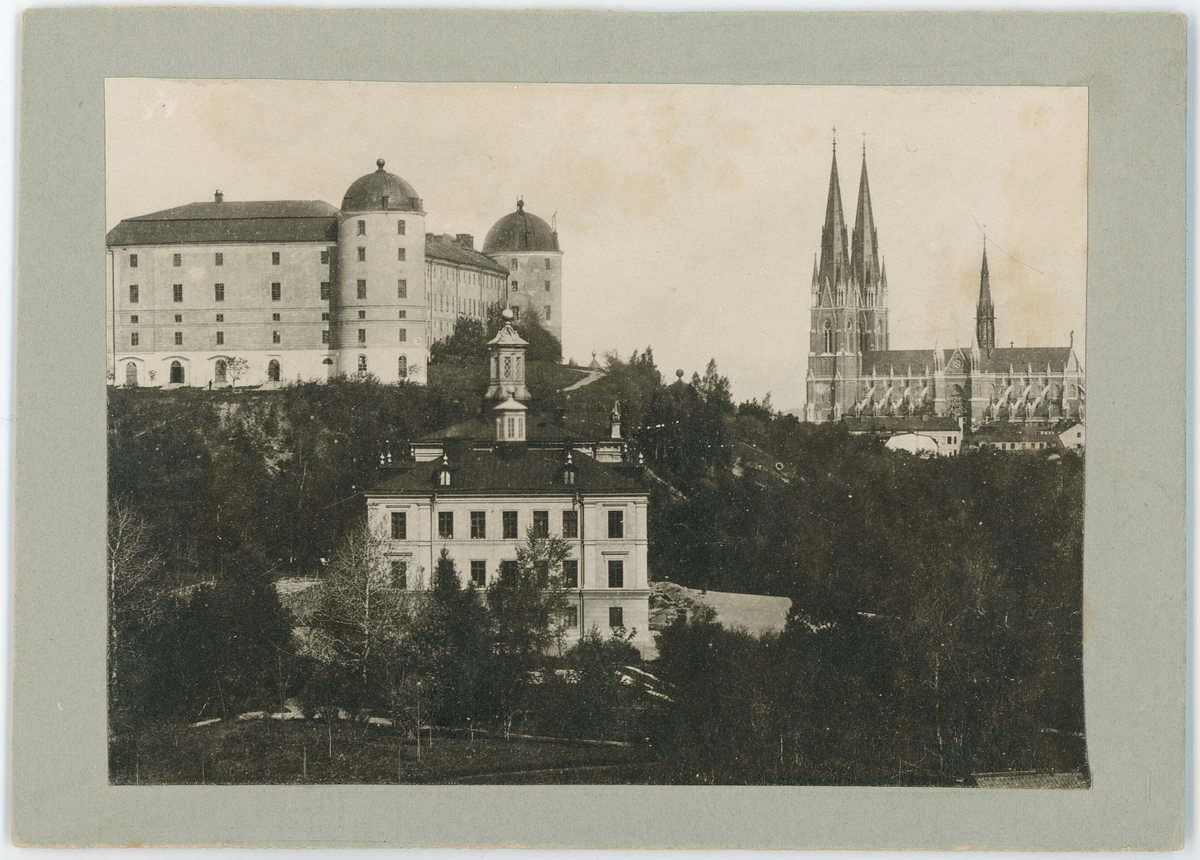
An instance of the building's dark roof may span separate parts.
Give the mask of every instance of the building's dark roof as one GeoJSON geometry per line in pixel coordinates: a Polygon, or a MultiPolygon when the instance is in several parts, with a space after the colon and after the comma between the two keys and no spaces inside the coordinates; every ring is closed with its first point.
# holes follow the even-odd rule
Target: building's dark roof
{"type": "Polygon", "coordinates": [[[842,420],[850,433],[918,433],[927,432],[958,431],[960,427],[956,419],[949,417],[931,417],[926,418],[918,417],[847,417],[842,420]]]}
{"type": "MultiPolygon", "coordinates": [[[[1027,347],[995,349],[988,354],[981,354],[979,365],[974,372],[990,373],[1027,372],[1031,368],[1033,373],[1044,372],[1048,366],[1053,373],[1061,372],[1068,367],[1074,367],[1073,351],[1072,347],[1027,347]]],[[[862,365],[862,376],[870,376],[873,371],[877,377],[934,374],[935,350],[890,350],[864,353],[862,365]]],[[[972,360],[972,351],[966,348],[948,348],[940,350],[943,364],[948,364],[956,351],[961,353],[969,364],[972,360]]]]}
{"type": "Polygon", "coordinates": [[[427,258],[437,259],[460,265],[467,265],[488,270],[503,276],[508,275],[508,270],[480,252],[466,248],[459,244],[453,236],[445,235],[426,234],[425,254],[427,258]]]}
{"type": "Polygon", "coordinates": [[[862,376],[868,376],[873,372],[878,377],[911,375],[918,376],[926,374],[932,375],[934,371],[934,350],[892,350],[866,353],[863,357],[862,376]]]}
{"type": "MultiPolygon", "coordinates": [[[[566,442],[581,443],[611,441],[611,420],[608,412],[572,410],[559,416],[533,410],[528,415],[526,421],[526,435],[530,443],[566,442]]],[[[439,430],[420,438],[417,442],[434,442],[446,439],[465,439],[486,442],[495,439],[495,424],[489,408],[487,417],[482,415],[439,430]]]]}
{"type": "Polygon", "coordinates": [[[384,159],[377,159],[377,171],[361,177],[351,184],[344,196],[341,208],[343,212],[386,211],[422,211],[422,202],[413,186],[400,177],[384,171],[384,159]]]}
{"type": "Polygon", "coordinates": [[[486,254],[533,251],[537,252],[560,251],[557,234],[546,221],[524,210],[523,201],[519,201],[517,210],[501,218],[489,231],[485,239],[482,250],[486,254]]]}
{"type": "Polygon", "coordinates": [[[1075,363],[1072,359],[1073,351],[1072,347],[1028,347],[995,349],[981,359],[981,371],[992,373],[1007,373],[1011,370],[1015,373],[1023,373],[1032,369],[1033,373],[1045,372],[1048,366],[1051,372],[1058,373],[1075,363]]]}
{"type": "Polygon", "coordinates": [[[123,220],[107,234],[108,246],[161,245],[200,243],[282,242],[310,242],[335,243],[337,238],[337,209],[324,201],[296,201],[197,202],[150,214],[123,220]]]}
{"type": "Polygon", "coordinates": [[[637,480],[637,468],[629,466],[612,466],[598,462],[583,454],[572,457],[577,476],[573,485],[564,484],[562,476],[566,458],[561,450],[539,450],[517,445],[505,450],[464,450],[450,460],[451,482],[448,487],[439,485],[440,460],[409,463],[381,471],[379,484],[367,492],[368,496],[400,494],[456,494],[535,493],[541,495],[607,492],[622,493],[648,493],[647,489],[637,480]]]}
{"type": "Polygon", "coordinates": [[[979,442],[1044,442],[1057,447],[1061,442],[1059,435],[1060,430],[1053,426],[1000,421],[982,425],[968,436],[968,441],[979,442]]]}

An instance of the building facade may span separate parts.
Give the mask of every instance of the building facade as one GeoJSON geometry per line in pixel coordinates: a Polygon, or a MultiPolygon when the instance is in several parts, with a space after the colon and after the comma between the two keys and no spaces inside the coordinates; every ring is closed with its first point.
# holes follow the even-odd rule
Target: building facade
{"type": "Polygon", "coordinates": [[[951,417],[973,427],[996,421],[1050,423],[1084,419],[1085,375],[1072,343],[1066,347],[998,348],[985,246],[983,254],[975,334],[970,348],[908,350],[889,349],[887,270],[879,251],[871,200],[864,146],[854,230],[848,237],[842,209],[835,145],[819,258],[815,260],[811,288],[810,330],[805,419],[814,422],[837,421],[847,417],[951,417]]]}
{"type": "Polygon", "coordinates": [[[503,217],[491,231],[499,236],[493,256],[476,251],[471,234],[437,235],[426,232],[424,202],[410,183],[385,170],[382,158],[375,169],[349,185],[339,209],[322,201],[227,202],[219,191],[212,202],[199,202],[121,221],[107,236],[108,371],[110,384],[163,387],[178,386],[278,385],[291,381],[323,381],[337,375],[371,374],[386,382],[425,382],[430,344],[449,336],[461,315],[486,320],[489,308],[506,306],[511,288],[508,269],[499,261],[510,257],[509,245],[527,244],[526,257],[514,256],[529,270],[542,266],[540,305],[549,309],[556,336],[561,335],[561,257],[555,233],[534,215],[528,237],[502,226],[513,217],[503,217]]]}
{"type": "Polygon", "coordinates": [[[394,578],[410,590],[428,590],[440,551],[447,550],[463,580],[484,589],[492,585],[508,565],[517,565],[517,549],[529,536],[560,536],[571,547],[561,575],[568,607],[561,623],[567,647],[594,629],[606,637],[614,630],[624,630],[645,657],[654,653],[649,624],[648,515],[649,493],[641,480],[642,466],[630,462],[615,412],[605,428],[571,421],[565,415],[539,414],[525,386],[524,342],[508,323],[490,344],[488,388],[479,417],[413,442],[406,454],[384,465],[379,484],[366,493],[369,521],[385,536],[394,578]]]}

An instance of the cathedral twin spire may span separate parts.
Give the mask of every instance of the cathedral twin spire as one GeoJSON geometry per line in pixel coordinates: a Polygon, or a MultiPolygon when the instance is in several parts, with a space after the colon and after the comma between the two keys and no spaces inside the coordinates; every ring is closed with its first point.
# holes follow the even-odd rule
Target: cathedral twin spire
{"type": "Polygon", "coordinates": [[[814,268],[814,289],[823,291],[827,286],[833,294],[840,289],[846,290],[851,300],[857,297],[859,306],[874,304],[863,300],[880,288],[881,280],[886,288],[878,253],[876,230],[873,218],[864,146],[854,230],[849,241],[843,211],[836,155],[836,138],[834,144],[825,221],[823,228],[820,259],[814,268]]]}

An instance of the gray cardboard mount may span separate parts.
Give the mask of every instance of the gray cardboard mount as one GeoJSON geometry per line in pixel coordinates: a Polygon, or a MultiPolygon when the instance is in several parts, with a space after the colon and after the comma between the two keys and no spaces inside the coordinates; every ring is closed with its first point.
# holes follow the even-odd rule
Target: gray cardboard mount
{"type": "Polygon", "coordinates": [[[431,846],[1096,849],[1169,849],[1183,844],[1185,669],[1185,225],[1186,19],[1176,14],[665,14],[161,9],[43,9],[25,13],[21,43],[18,170],[14,662],[11,817],[14,841],[31,845],[431,846]],[[1060,85],[1089,87],[1088,435],[1085,548],[1085,655],[1087,731],[1094,785],[1090,790],[1058,791],[755,787],[110,787],[106,780],[104,684],[105,588],[104,80],[122,76],[433,81],[780,83],[862,85],[1060,85]]]}

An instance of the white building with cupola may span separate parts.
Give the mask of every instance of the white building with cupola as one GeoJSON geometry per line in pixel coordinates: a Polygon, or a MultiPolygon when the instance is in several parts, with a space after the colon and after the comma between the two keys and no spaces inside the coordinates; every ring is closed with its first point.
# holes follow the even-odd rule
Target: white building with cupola
{"type": "Polygon", "coordinates": [[[485,320],[491,308],[512,306],[516,314],[536,313],[561,340],[561,254],[555,229],[525,210],[523,201],[490,229],[482,252],[470,233],[438,234],[426,232],[426,205],[414,187],[377,160],[376,169],[350,183],[339,208],[320,200],[234,201],[217,191],[213,199],[122,220],[107,236],[106,269],[108,376],[110,384],[157,387],[275,386],[296,381],[323,381],[338,375],[372,375],[384,382],[426,383],[430,345],[449,336],[460,316],[485,320]]]}
{"type": "Polygon", "coordinates": [[[402,452],[389,452],[382,460],[378,484],[366,492],[369,520],[384,537],[394,585],[410,590],[427,590],[441,550],[446,549],[464,582],[485,590],[517,562],[517,548],[529,537],[561,536],[571,549],[558,576],[567,599],[565,616],[560,621],[566,648],[594,629],[606,638],[614,631],[623,631],[646,657],[654,654],[649,622],[648,519],[649,496],[640,459],[632,457],[622,436],[618,409],[604,416],[540,410],[525,387],[525,343],[512,326],[513,312],[505,311],[506,324],[489,345],[489,384],[476,417],[410,442],[402,452]]]}

